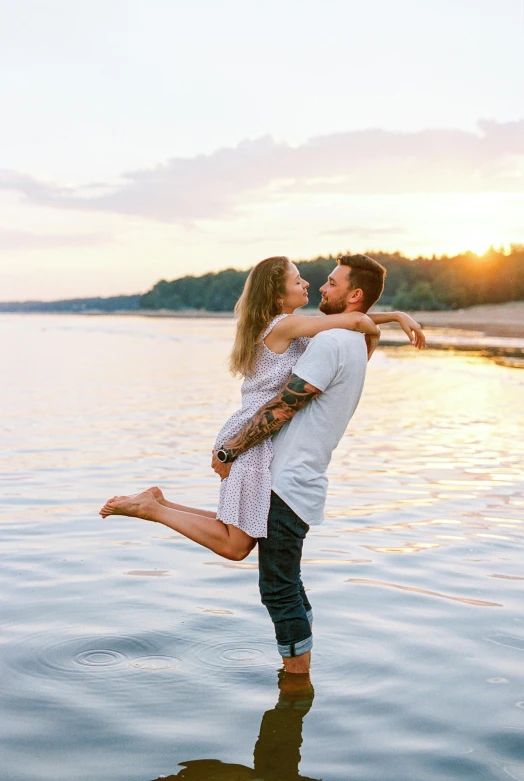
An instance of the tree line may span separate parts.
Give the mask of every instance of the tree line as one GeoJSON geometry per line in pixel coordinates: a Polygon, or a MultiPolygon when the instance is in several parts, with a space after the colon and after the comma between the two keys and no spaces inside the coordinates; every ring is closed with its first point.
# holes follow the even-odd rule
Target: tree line
{"type": "Polygon", "coordinates": [[[67,312],[77,313],[90,312],[104,312],[131,311],[140,309],[141,294],[106,297],[80,298],[52,301],[40,301],[0,302],[0,312],[30,312],[34,313],[67,312]]]}
{"type": "MultiPolygon", "coordinates": [[[[387,276],[381,304],[404,310],[429,310],[462,308],[480,304],[499,303],[524,299],[524,245],[511,245],[509,251],[490,249],[482,257],[470,252],[454,256],[407,258],[399,253],[367,252],[387,268],[387,276]]],[[[48,302],[35,301],[0,303],[0,312],[113,312],[125,310],[203,310],[211,312],[231,312],[242,291],[248,272],[231,268],[198,276],[189,275],[169,281],[160,280],[146,294],[64,300],[48,302]]],[[[336,255],[295,262],[301,274],[310,284],[309,293],[310,305],[316,307],[320,301],[319,289],[336,263],[336,255]]]]}
{"type": "MultiPolygon", "coordinates": [[[[420,310],[455,309],[481,304],[498,303],[524,299],[524,245],[512,245],[509,251],[490,249],[482,257],[470,252],[454,256],[408,258],[398,253],[371,252],[367,253],[387,268],[385,290],[380,303],[401,309],[420,310]]],[[[198,277],[186,276],[171,281],[161,280],[140,298],[139,307],[143,309],[185,310],[189,309],[222,312],[231,312],[240,295],[249,272],[227,269],[216,273],[208,273],[198,277]]],[[[335,255],[296,263],[301,275],[310,282],[309,297],[311,306],[317,306],[320,301],[319,289],[325,282],[336,261],[335,255]]]]}

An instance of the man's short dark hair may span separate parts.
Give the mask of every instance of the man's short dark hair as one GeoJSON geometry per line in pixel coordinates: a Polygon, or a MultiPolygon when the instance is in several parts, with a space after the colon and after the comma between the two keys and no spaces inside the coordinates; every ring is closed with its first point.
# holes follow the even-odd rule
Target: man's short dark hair
{"type": "Polygon", "coordinates": [[[349,283],[352,290],[358,288],[362,289],[363,293],[363,307],[362,311],[367,312],[380,297],[384,288],[384,283],[387,271],[381,264],[366,255],[357,254],[355,255],[343,255],[337,258],[337,264],[346,266],[350,268],[350,276],[349,283]]]}

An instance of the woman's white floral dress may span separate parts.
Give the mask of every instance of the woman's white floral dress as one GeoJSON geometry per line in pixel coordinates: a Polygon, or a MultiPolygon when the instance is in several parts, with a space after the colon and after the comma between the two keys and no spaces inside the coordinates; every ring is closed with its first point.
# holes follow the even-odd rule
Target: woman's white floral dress
{"type": "MultiPolygon", "coordinates": [[[[229,477],[221,482],[219,503],[216,517],[227,524],[235,525],[254,538],[267,537],[267,518],[270,504],[271,484],[270,465],[273,453],[272,440],[267,439],[239,456],[232,465],[229,477]]],[[[237,434],[242,427],[260,407],[276,396],[290,376],[294,366],[308,345],[309,338],[297,338],[291,342],[286,352],[279,354],[273,352],[262,342],[278,322],[288,315],[283,314],[274,318],[263,334],[261,342],[257,346],[257,358],[252,376],[245,378],[241,387],[242,407],[228,419],[216,438],[215,450],[237,434]]]]}

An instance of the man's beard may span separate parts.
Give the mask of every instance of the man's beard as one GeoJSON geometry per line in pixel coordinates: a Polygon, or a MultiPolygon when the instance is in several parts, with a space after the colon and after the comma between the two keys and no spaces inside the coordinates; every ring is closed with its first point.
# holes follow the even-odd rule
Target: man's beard
{"type": "Polygon", "coordinates": [[[322,299],[318,307],[321,312],[327,315],[339,314],[345,311],[346,306],[347,302],[344,296],[343,298],[336,300],[338,301],[329,302],[324,299],[322,299]]]}

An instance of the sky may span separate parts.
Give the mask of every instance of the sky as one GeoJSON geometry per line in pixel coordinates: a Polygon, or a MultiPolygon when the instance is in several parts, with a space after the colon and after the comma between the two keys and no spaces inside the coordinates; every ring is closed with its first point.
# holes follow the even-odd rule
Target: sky
{"type": "Polygon", "coordinates": [[[524,243],[524,0],[262,0],[16,0],[0,0],[0,301],[51,299],[144,292],[159,280],[233,267],[248,268],[266,256],[285,254],[296,260],[348,251],[397,250],[411,257],[524,243]]]}

